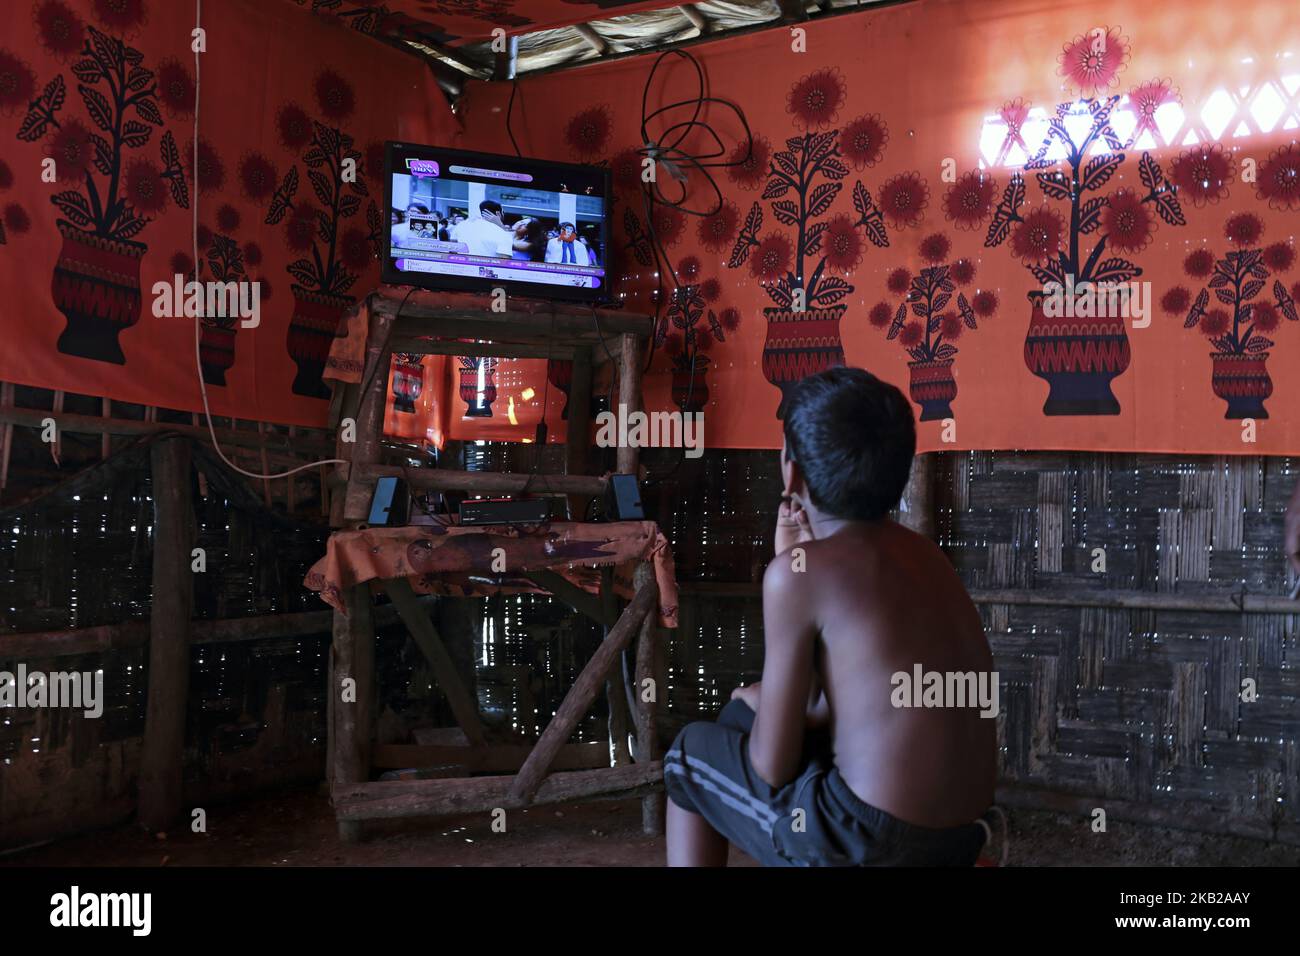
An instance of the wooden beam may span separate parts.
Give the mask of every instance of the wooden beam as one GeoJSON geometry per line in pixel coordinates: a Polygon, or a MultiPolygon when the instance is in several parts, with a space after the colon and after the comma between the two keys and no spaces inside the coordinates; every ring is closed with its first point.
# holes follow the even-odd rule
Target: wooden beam
{"type": "MultiPolygon", "coordinates": [[[[643,408],[642,383],[643,360],[642,359],[642,341],[635,336],[624,334],[621,348],[618,401],[628,415],[643,408]]],[[[630,445],[616,448],[617,473],[637,475],[639,463],[639,448],[630,445]]],[[[617,415],[621,409],[612,409],[617,415]]]]}
{"type": "Polygon", "coordinates": [[[561,747],[567,742],[580,720],[588,711],[605,679],[655,604],[656,594],[652,588],[642,587],[583,669],[542,734],[529,757],[510,786],[509,797],[524,804],[533,801],[561,747]]]}
{"type": "MultiPolygon", "coordinates": [[[[208,428],[204,426],[119,419],[19,407],[6,403],[0,405],[0,423],[42,429],[44,419],[52,418],[59,433],[64,433],[140,436],[169,432],[204,441],[207,446],[211,444],[208,428]]],[[[287,435],[277,433],[260,435],[255,431],[221,428],[216,428],[216,434],[220,444],[260,448],[264,440],[268,449],[292,453],[299,457],[318,454],[329,454],[332,450],[329,443],[313,437],[299,436],[291,441],[287,435]]]]}
{"type": "Polygon", "coordinates": [[[477,703],[466,689],[436,627],[422,609],[407,578],[392,578],[383,581],[383,585],[411,635],[432,667],[439,688],[447,698],[457,722],[473,745],[485,744],[485,732],[479,715],[477,703]]]}
{"type": "Polygon", "coordinates": [[[781,15],[781,23],[795,23],[806,21],[808,17],[804,0],[777,0],[781,15]]]}
{"type": "MultiPolygon", "coordinates": [[[[615,765],[621,766],[632,762],[632,754],[629,743],[634,721],[629,702],[629,692],[626,675],[623,666],[623,656],[620,654],[615,664],[606,675],[605,690],[608,711],[607,724],[610,746],[615,765]]],[[[616,618],[618,614],[618,600],[614,583],[614,567],[607,565],[600,568],[601,581],[599,597],[608,617],[616,618]]]]}
{"type": "Polygon", "coordinates": [[[396,336],[392,340],[392,351],[417,354],[534,359],[559,359],[572,360],[578,352],[587,352],[586,347],[544,344],[521,344],[501,342],[464,342],[432,339],[424,337],[396,336]]]}
{"type": "MultiPolygon", "coordinates": [[[[497,744],[482,746],[421,745],[417,744],[388,744],[375,747],[373,763],[376,768],[385,769],[428,768],[443,765],[454,765],[462,767],[466,773],[514,773],[522,766],[532,749],[531,745],[497,744]]],[[[579,770],[605,768],[609,766],[608,750],[601,742],[564,745],[554,761],[553,770],[579,770]]]]}
{"type": "Polygon", "coordinates": [[[607,480],[601,477],[495,472],[471,472],[438,468],[410,468],[403,470],[397,466],[369,465],[352,465],[352,472],[359,472],[363,480],[372,481],[381,476],[394,476],[407,480],[410,487],[419,490],[446,491],[463,491],[479,494],[501,493],[506,494],[565,495],[569,494],[604,495],[607,480]]]}
{"type": "Polygon", "coordinates": [[[609,614],[608,609],[603,607],[599,597],[575,585],[554,571],[548,568],[522,572],[523,576],[572,608],[602,626],[610,627],[616,622],[617,614],[609,614]]]}
{"type": "MultiPolygon", "coordinates": [[[[638,763],[656,760],[661,757],[656,722],[658,695],[667,689],[659,686],[656,662],[656,615],[653,608],[642,621],[637,640],[634,688],[637,751],[635,756],[638,763]]],[[[666,806],[662,794],[651,794],[642,799],[642,819],[643,831],[646,835],[657,836],[664,832],[666,806]]],[[[653,588],[656,599],[654,607],[658,607],[658,589],[651,561],[641,561],[634,572],[634,583],[638,590],[644,587],[653,588]]]]}
{"type": "Polygon", "coordinates": [[[343,524],[360,523],[368,518],[374,486],[374,480],[357,467],[374,463],[378,459],[391,363],[390,337],[393,323],[392,315],[371,308],[365,360],[359,395],[359,406],[356,416],[356,432],[352,450],[348,484],[344,493],[343,524]]]}
{"type": "Polygon", "coordinates": [[[333,710],[330,740],[332,768],[331,788],[368,780],[371,767],[371,716],[375,692],[374,669],[374,626],[370,591],[368,585],[358,585],[342,591],[346,612],[335,611],[331,652],[329,697],[333,710]],[[346,689],[344,681],[353,682],[346,689]]]}
{"type": "Polygon", "coordinates": [[[490,339],[506,329],[562,338],[574,334],[596,336],[598,327],[602,336],[630,333],[647,337],[653,332],[653,318],[645,314],[573,307],[556,304],[546,309],[491,311],[489,297],[472,297],[475,304],[433,305],[413,300],[403,306],[400,298],[377,296],[372,303],[372,312],[395,317],[400,307],[401,315],[393,324],[392,335],[440,335],[441,322],[454,321],[468,323],[477,333],[469,337],[490,339]]]}
{"type": "Polygon", "coordinates": [[[616,799],[640,796],[662,786],[662,763],[658,761],[615,768],[559,773],[544,779],[529,800],[522,800],[510,791],[516,777],[504,776],[367,783],[344,788],[335,798],[336,813],[340,820],[353,821],[407,817],[443,816],[487,812],[498,808],[511,809],[583,799],[616,799]]]}
{"type": "Polygon", "coordinates": [[[190,665],[190,632],[193,603],[193,576],[191,565],[195,526],[191,493],[191,450],[188,441],[166,438],[151,447],[151,492],[154,511],[149,663],[146,719],[140,766],[138,816],[141,825],[153,832],[165,830],[182,815],[182,776],[190,665]]]}

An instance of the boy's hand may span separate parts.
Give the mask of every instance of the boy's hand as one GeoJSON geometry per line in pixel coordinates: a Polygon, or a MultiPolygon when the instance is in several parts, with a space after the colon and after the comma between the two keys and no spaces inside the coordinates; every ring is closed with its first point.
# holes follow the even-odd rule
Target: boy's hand
{"type": "Polygon", "coordinates": [[[775,554],[780,555],[801,543],[813,540],[813,537],[807,514],[795,500],[785,496],[779,505],[775,536],[775,554]]]}
{"type": "Polygon", "coordinates": [[[730,696],[732,700],[741,700],[754,711],[757,713],[759,702],[761,681],[757,681],[752,684],[735,688],[730,696]]]}

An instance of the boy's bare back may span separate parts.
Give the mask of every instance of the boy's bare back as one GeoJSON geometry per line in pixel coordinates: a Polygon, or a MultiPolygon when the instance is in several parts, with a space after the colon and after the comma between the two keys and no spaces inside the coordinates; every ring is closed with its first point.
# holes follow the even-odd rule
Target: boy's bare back
{"type": "Polygon", "coordinates": [[[992,660],[979,615],[946,557],[933,542],[887,519],[872,525],[849,527],[829,537],[804,543],[807,566],[801,582],[802,596],[817,629],[817,670],[829,707],[835,766],[859,798],[905,821],[926,827],[948,827],[971,821],[992,805],[996,771],[996,720],[981,716],[979,707],[895,707],[891,701],[895,673],[912,675],[917,664],[925,672],[991,672],[992,660]]]}

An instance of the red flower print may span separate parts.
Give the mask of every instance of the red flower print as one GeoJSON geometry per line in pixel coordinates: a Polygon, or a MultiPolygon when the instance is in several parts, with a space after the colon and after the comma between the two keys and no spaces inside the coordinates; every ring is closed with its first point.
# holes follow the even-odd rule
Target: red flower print
{"type": "Polygon", "coordinates": [[[7,113],[19,108],[25,108],[33,98],[35,85],[35,75],[25,63],[7,50],[0,50],[0,111],[7,113]]]}
{"type": "Polygon", "coordinates": [[[972,309],[980,318],[989,318],[995,313],[999,303],[996,293],[991,290],[980,290],[973,297],[971,301],[972,309]]]}
{"type": "Polygon", "coordinates": [[[773,232],[764,237],[751,257],[751,275],[765,282],[769,282],[784,278],[788,271],[792,256],[792,246],[790,241],[784,234],[773,232]]]}
{"type": "Polygon", "coordinates": [[[724,202],[718,211],[709,216],[702,217],[697,227],[697,237],[701,245],[707,250],[716,252],[729,247],[736,237],[739,215],[737,207],[732,202],[724,202]]]}
{"type": "Polygon", "coordinates": [[[364,164],[364,175],[377,183],[382,180],[386,148],[384,142],[372,142],[366,147],[363,160],[364,164]]]}
{"type": "Polygon", "coordinates": [[[24,208],[15,202],[6,206],[3,211],[3,223],[7,231],[16,234],[26,233],[30,227],[30,219],[24,208]]]}
{"type": "Polygon", "coordinates": [[[209,227],[200,223],[197,228],[196,233],[197,244],[201,254],[211,246],[213,241],[213,235],[209,227]]]}
{"type": "Polygon", "coordinates": [[[1256,244],[1262,236],[1264,229],[1263,221],[1253,213],[1238,213],[1230,216],[1225,225],[1224,234],[1229,241],[1240,248],[1245,248],[1256,244]]]}
{"type": "Polygon", "coordinates": [[[1176,286],[1169,289],[1161,298],[1161,309],[1168,314],[1173,315],[1185,313],[1191,302],[1191,293],[1185,287],[1176,286]]]}
{"type": "Polygon", "coordinates": [[[228,234],[233,232],[239,228],[240,220],[240,213],[236,208],[228,204],[223,204],[218,210],[216,219],[219,232],[228,234]]]}
{"type": "Polygon", "coordinates": [[[1290,293],[1293,300],[1300,300],[1300,281],[1298,281],[1291,286],[1290,293]]]}
{"type": "Polygon", "coordinates": [[[1026,263],[1043,263],[1054,259],[1060,250],[1065,227],[1060,215],[1046,204],[1025,215],[1015,228],[1011,237],[1013,254],[1026,263]]]}
{"type": "Polygon", "coordinates": [[[44,0],[35,7],[33,14],[39,41],[44,48],[59,59],[65,59],[76,54],[81,50],[85,35],[84,25],[67,4],[59,0],[44,0]]]}
{"type": "Polygon", "coordinates": [[[740,324],[741,318],[739,310],[733,307],[728,307],[721,312],[719,316],[719,322],[726,331],[731,332],[737,330],[740,324]]]}
{"type": "Polygon", "coordinates": [[[953,340],[960,338],[964,327],[963,322],[957,314],[952,312],[947,312],[942,315],[940,319],[940,329],[942,336],[948,339],[953,340]]]}
{"type": "Polygon", "coordinates": [[[918,224],[928,204],[929,189],[918,172],[904,172],[888,179],[882,186],[880,192],[880,207],[890,223],[896,227],[911,226],[918,224]]]}
{"type": "Polygon", "coordinates": [[[243,195],[254,201],[263,200],[270,196],[275,189],[277,178],[276,171],[270,160],[260,153],[249,153],[240,160],[238,175],[243,195]]]}
{"type": "Polygon", "coordinates": [[[143,24],[145,20],[144,5],[143,0],[94,0],[94,9],[97,19],[106,27],[114,32],[125,33],[143,24]]]}
{"type": "Polygon", "coordinates": [[[819,70],[803,77],[792,86],[787,98],[786,112],[792,115],[797,123],[807,129],[813,128],[824,129],[834,124],[838,111],[846,96],[845,84],[838,71],[834,68],[819,70]]]}
{"type": "Polygon", "coordinates": [[[962,257],[955,261],[951,266],[949,274],[953,281],[959,285],[967,285],[974,280],[976,272],[976,268],[973,262],[967,258],[962,257]]]}
{"type": "Polygon", "coordinates": [[[1198,207],[1217,202],[1227,195],[1229,187],[1235,178],[1235,161],[1230,153],[1225,152],[1220,143],[1197,145],[1181,153],[1171,164],[1170,178],[1176,187],[1179,195],[1188,197],[1198,207]]]}
{"type": "Polygon", "coordinates": [[[626,193],[638,192],[642,184],[643,154],[633,146],[619,152],[611,162],[611,175],[616,189],[626,193]]]}
{"type": "Polygon", "coordinates": [[[321,112],[329,119],[339,121],[347,118],[353,111],[355,104],[355,97],[352,86],[334,70],[326,69],[315,78],[314,93],[321,112]]]}
{"type": "Polygon", "coordinates": [[[174,275],[180,275],[188,278],[194,276],[194,261],[189,254],[182,252],[177,252],[171,257],[170,264],[170,269],[174,275]]]}
{"type": "Polygon", "coordinates": [[[826,265],[832,269],[847,273],[856,269],[863,259],[863,244],[861,236],[848,215],[841,214],[830,219],[823,236],[823,243],[826,265]]]}
{"type": "Polygon", "coordinates": [[[1078,36],[1064,46],[1059,58],[1059,73],[1073,89],[1086,99],[1106,94],[1118,81],[1118,75],[1129,59],[1129,41],[1114,27],[1100,28],[1078,36]]]}
{"type": "Polygon", "coordinates": [[[309,204],[303,203],[295,206],[291,213],[286,220],[286,243],[292,251],[301,252],[311,248],[316,232],[318,216],[318,212],[315,207],[309,204]]]}
{"type": "Polygon", "coordinates": [[[0,191],[6,190],[12,187],[13,183],[13,176],[12,171],[6,162],[0,159],[0,191]]]}
{"type": "Polygon", "coordinates": [[[46,148],[47,156],[55,160],[56,167],[55,173],[60,182],[70,182],[79,179],[86,171],[91,161],[93,148],[88,130],[76,119],[66,120],[54,134],[46,148]]]}
{"type": "Polygon", "coordinates": [[[712,347],[715,342],[714,336],[706,329],[695,329],[695,344],[697,349],[701,351],[706,351],[712,347]]]}
{"type": "Polygon", "coordinates": [[[264,302],[270,300],[272,293],[272,283],[264,275],[256,280],[259,287],[259,299],[264,302]]]}
{"type": "Polygon", "coordinates": [[[901,295],[907,292],[912,280],[912,276],[908,270],[900,267],[892,270],[887,279],[886,285],[889,291],[896,295],[901,295]]]}
{"type": "Polygon", "coordinates": [[[935,233],[926,237],[921,241],[919,249],[922,260],[932,264],[940,264],[946,260],[951,249],[951,242],[943,233],[935,233]]]}
{"type": "Polygon", "coordinates": [[[679,240],[684,229],[685,221],[683,214],[675,207],[657,204],[653,216],[653,223],[657,239],[665,246],[671,246],[679,240]]]}
{"type": "Polygon", "coordinates": [[[192,117],[195,105],[195,85],[188,70],[178,60],[168,58],[161,61],[157,74],[157,87],[159,101],[166,111],[174,117],[183,118],[192,117]]]}
{"type": "Polygon", "coordinates": [[[687,256],[679,262],[677,269],[678,278],[689,283],[693,283],[700,275],[701,267],[699,259],[694,256],[687,256]]]}
{"type": "Polygon", "coordinates": [[[902,345],[909,348],[918,344],[922,339],[924,334],[921,324],[916,321],[911,321],[904,326],[899,336],[899,340],[902,345]]]}
{"type": "Polygon", "coordinates": [[[1222,335],[1227,331],[1231,324],[1231,318],[1226,310],[1217,308],[1208,311],[1202,315],[1199,325],[1202,333],[1206,336],[1212,338],[1222,335]]]}
{"type": "Polygon", "coordinates": [[[1207,249],[1198,249],[1189,254],[1184,261],[1184,270],[1191,278],[1205,278],[1213,271],[1215,264],[1215,254],[1207,249]]]}
{"type": "Polygon", "coordinates": [[[721,286],[719,281],[715,278],[710,278],[699,284],[699,293],[702,299],[706,302],[714,302],[721,296],[721,286]]]}
{"type": "Polygon", "coordinates": [[[608,107],[603,105],[585,109],[571,118],[566,128],[565,139],[573,153],[584,159],[591,159],[601,156],[604,152],[612,130],[612,121],[608,107]]]}
{"type": "Polygon", "coordinates": [[[1102,226],[1111,250],[1122,252],[1136,252],[1144,248],[1151,242],[1155,227],[1155,219],[1136,193],[1128,189],[1119,189],[1109,197],[1107,204],[1102,210],[1102,226]]]}
{"type": "Polygon", "coordinates": [[[1260,300],[1249,305],[1249,320],[1253,323],[1255,330],[1264,333],[1269,333],[1276,329],[1280,320],[1280,314],[1277,308],[1270,301],[1260,300]]]}
{"type": "Polygon", "coordinates": [[[957,229],[970,230],[977,229],[989,215],[994,205],[996,184],[992,178],[980,171],[971,171],[960,176],[956,182],[946,190],[943,201],[945,218],[954,223],[957,229]]]}
{"type": "Polygon", "coordinates": [[[252,242],[247,242],[242,248],[244,260],[247,265],[255,267],[261,264],[263,258],[263,254],[259,244],[252,242]]]}
{"type": "Polygon", "coordinates": [[[755,136],[750,140],[742,141],[729,154],[726,168],[728,176],[744,190],[754,190],[763,184],[767,176],[772,152],[770,143],[762,137],[755,136]]]}
{"type": "Polygon", "coordinates": [[[839,139],[840,153],[858,169],[875,166],[881,159],[889,137],[887,126],[878,114],[871,114],[851,120],[841,131],[839,139]]]}
{"type": "Polygon", "coordinates": [[[344,266],[351,271],[356,272],[363,271],[370,263],[372,256],[372,251],[367,234],[359,228],[352,227],[345,230],[340,241],[340,258],[344,266]]]}
{"type": "Polygon", "coordinates": [[[1295,252],[1289,241],[1281,241],[1272,244],[1263,251],[1263,261],[1272,272],[1279,273],[1289,271],[1295,260],[1295,252]]]}
{"type": "Polygon", "coordinates": [[[207,140],[199,139],[196,151],[192,144],[190,172],[191,179],[197,165],[198,183],[200,191],[220,191],[225,184],[225,171],[224,166],[215,148],[207,140]],[[198,157],[195,162],[195,152],[198,157]]]}
{"type": "Polygon", "coordinates": [[[1259,168],[1256,190],[1259,198],[1268,201],[1270,208],[1291,210],[1300,208],[1300,146],[1292,142],[1275,150],[1259,168]]]}
{"type": "Polygon", "coordinates": [[[868,314],[868,320],[871,325],[876,328],[884,328],[889,325],[893,317],[893,311],[887,302],[877,302],[870,310],[868,314]]]}
{"type": "Polygon", "coordinates": [[[663,343],[664,350],[669,356],[675,358],[681,355],[683,351],[683,336],[675,332],[666,336],[663,343]]]}
{"type": "Polygon", "coordinates": [[[1129,92],[1129,101],[1136,118],[1136,124],[1130,140],[1134,143],[1143,132],[1157,133],[1158,129],[1155,120],[1156,111],[1164,104],[1180,102],[1180,97],[1174,89],[1171,81],[1166,79],[1158,79],[1141,84],[1129,92]]]}
{"type": "Polygon", "coordinates": [[[312,121],[305,111],[295,104],[287,104],[279,110],[276,121],[278,135],[282,145],[287,149],[296,151],[311,142],[313,134],[312,121]]]}
{"type": "Polygon", "coordinates": [[[124,189],[127,201],[140,214],[158,213],[166,206],[167,188],[161,177],[161,172],[155,164],[145,159],[132,159],[127,167],[124,178],[124,189]]]}

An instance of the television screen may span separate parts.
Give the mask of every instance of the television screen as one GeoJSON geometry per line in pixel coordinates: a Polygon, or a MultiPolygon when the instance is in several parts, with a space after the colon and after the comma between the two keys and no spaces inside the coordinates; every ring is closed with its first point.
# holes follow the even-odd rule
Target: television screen
{"type": "Polygon", "coordinates": [[[393,142],[386,143],[385,195],[390,221],[382,263],[383,281],[431,288],[485,291],[500,286],[518,295],[597,302],[610,299],[606,262],[609,254],[609,177],[606,169],[442,148],[393,142]]]}

